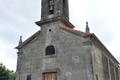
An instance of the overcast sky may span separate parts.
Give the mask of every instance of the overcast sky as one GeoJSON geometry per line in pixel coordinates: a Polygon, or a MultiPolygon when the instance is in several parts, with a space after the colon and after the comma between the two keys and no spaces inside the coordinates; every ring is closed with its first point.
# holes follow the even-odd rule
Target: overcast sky
{"type": "MultiPolygon", "coordinates": [[[[40,29],[40,28],[33,23],[40,20],[41,6],[41,0],[0,0],[0,62],[1,62],[9,68],[9,69],[16,70],[16,65],[17,57],[16,52],[18,51],[13,48],[18,45],[19,37],[21,35],[23,36],[23,40],[27,39],[31,35],[40,29]]],[[[95,33],[97,36],[108,49],[115,57],[120,63],[120,46],[119,48],[120,42],[120,8],[120,1],[118,0],[69,0],[70,14],[70,21],[75,25],[76,29],[83,31],[85,31],[85,22],[88,21],[91,32],[91,33],[95,33]]]]}

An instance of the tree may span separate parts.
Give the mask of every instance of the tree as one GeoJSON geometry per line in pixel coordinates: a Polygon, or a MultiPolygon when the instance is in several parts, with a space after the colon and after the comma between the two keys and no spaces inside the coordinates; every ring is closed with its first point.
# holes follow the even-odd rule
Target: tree
{"type": "Polygon", "coordinates": [[[15,80],[15,72],[13,71],[9,71],[11,70],[7,69],[6,68],[1,62],[0,64],[0,80],[15,80]]]}
{"type": "Polygon", "coordinates": [[[15,76],[16,76],[14,71],[9,71],[9,80],[15,80],[15,76]]]}

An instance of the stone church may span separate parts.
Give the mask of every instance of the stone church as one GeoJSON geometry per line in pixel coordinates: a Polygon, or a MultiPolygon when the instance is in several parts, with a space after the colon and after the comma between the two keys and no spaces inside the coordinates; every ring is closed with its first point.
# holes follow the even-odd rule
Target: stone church
{"type": "Polygon", "coordinates": [[[90,33],[88,22],[86,22],[86,32],[79,31],[74,29],[75,26],[69,21],[69,13],[68,0],[42,0],[41,4],[41,20],[35,23],[42,29],[38,31],[26,40],[22,42],[22,37],[20,37],[19,45],[15,48],[18,49],[17,55],[18,55],[17,61],[17,65],[16,80],[119,80],[119,73],[118,71],[119,63],[109,51],[101,42],[94,33],[90,33]]]}

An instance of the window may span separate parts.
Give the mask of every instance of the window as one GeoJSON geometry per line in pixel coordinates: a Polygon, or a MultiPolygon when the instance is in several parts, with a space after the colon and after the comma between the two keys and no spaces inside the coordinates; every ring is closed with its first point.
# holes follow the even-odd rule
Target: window
{"type": "Polygon", "coordinates": [[[98,80],[98,75],[96,75],[96,80],[98,80]]]}
{"type": "Polygon", "coordinates": [[[31,80],[31,75],[27,75],[27,79],[25,80],[31,80]]]}
{"type": "Polygon", "coordinates": [[[49,0],[49,12],[50,16],[52,14],[54,14],[54,0],[49,0]]]}
{"type": "Polygon", "coordinates": [[[57,80],[57,73],[55,72],[46,72],[48,73],[43,73],[43,80],[57,80]]]}
{"type": "Polygon", "coordinates": [[[47,47],[45,53],[45,55],[54,55],[55,54],[55,50],[54,46],[51,45],[47,47]]]}
{"type": "Polygon", "coordinates": [[[66,4],[65,0],[63,0],[63,12],[67,11],[66,10],[66,4]]]}
{"type": "Polygon", "coordinates": [[[63,4],[65,7],[66,3],[65,5],[65,0],[63,0],[63,4]]]}

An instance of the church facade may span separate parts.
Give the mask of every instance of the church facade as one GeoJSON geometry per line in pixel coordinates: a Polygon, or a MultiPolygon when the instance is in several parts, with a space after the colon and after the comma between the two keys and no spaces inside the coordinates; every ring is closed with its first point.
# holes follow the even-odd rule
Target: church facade
{"type": "Polygon", "coordinates": [[[94,33],[90,33],[88,22],[86,22],[86,32],[79,31],[74,29],[74,25],[73,24],[69,22],[69,13],[68,0],[42,0],[41,20],[35,23],[42,28],[38,31],[29,38],[23,42],[22,41],[22,37],[20,37],[19,45],[15,48],[18,49],[17,56],[18,54],[17,63],[16,80],[119,80],[119,74],[118,70],[119,66],[119,63],[107,49],[101,42],[94,33]]]}

